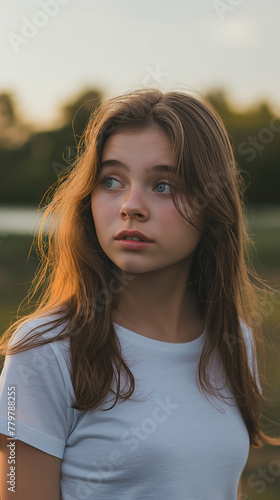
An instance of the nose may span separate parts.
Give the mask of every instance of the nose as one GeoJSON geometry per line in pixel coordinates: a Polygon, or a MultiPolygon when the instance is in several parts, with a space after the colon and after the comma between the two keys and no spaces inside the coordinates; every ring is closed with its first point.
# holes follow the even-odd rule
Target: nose
{"type": "Polygon", "coordinates": [[[123,196],[120,211],[120,216],[125,218],[129,217],[133,217],[135,216],[144,219],[148,218],[148,209],[147,204],[143,195],[143,193],[140,188],[130,188],[130,191],[123,196]]]}

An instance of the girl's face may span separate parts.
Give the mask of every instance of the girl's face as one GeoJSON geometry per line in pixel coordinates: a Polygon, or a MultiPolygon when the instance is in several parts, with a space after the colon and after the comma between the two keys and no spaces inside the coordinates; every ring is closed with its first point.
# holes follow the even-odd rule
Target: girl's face
{"type": "Polygon", "coordinates": [[[164,170],[152,169],[156,166],[171,165],[172,146],[166,133],[157,127],[149,127],[141,130],[118,131],[108,138],[104,146],[101,161],[101,171],[98,179],[98,183],[93,191],[91,199],[91,209],[98,239],[103,250],[112,262],[124,271],[134,273],[141,273],[158,270],[178,264],[178,270],[185,259],[190,259],[201,238],[201,233],[195,228],[183,219],[176,209],[171,196],[169,186],[172,182],[172,175],[167,174],[164,170]],[[131,249],[125,248],[116,238],[117,234],[124,230],[137,230],[146,235],[153,242],[143,248],[131,249]],[[109,164],[109,160],[119,163],[109,164]],[[120,163],[125,164],[126,168],[121,167],[120,163]],[[103,162],[107,163],[102,167],[103,162]]]}

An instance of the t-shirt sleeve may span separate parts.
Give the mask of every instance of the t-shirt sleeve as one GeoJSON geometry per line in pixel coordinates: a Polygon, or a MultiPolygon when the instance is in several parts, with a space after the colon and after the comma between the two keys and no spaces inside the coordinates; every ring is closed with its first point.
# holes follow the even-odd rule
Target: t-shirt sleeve
{"type": "MultiPolygon", "coordinates": [[[[55,344],[46,344],[19,353],[6,355],[0,379],[0,433],[15,438],[58,458],[63,458],[66,441],[69,433],[71,409],[71,403],[60,364],[60,360],[52,347],[55,344]],[[15,421],[7,419],[15,414],[15,421]],[[13,411],[13,402],[15,406],[13,411]],[[14,431],[14,435],[10,434],[14,431]]],[[[10,341],[9,345],[24,337],[28,330],[28,325],[23,324],[15,333],[10,341]]]]}
{"type": "Polygon", "coordinates": [[[262,395],[262,388],[260,384],[258,370],[256,347],[256,345],[255,340],[253,336],[252,331],[242,319],[241,321],[241,325],[247,352],[249,366],[252,374],[254,378],[261,393],[262,395]]]}

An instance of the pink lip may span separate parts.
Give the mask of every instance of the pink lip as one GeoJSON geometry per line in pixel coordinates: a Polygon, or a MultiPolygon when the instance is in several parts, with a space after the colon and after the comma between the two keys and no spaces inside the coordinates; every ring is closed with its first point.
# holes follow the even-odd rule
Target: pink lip
{"type": "Polygon", "coordinates": [[[123,231],[122,231],[116,235],[116,239],[121,240],[119,239],[123,239],[126,237],[137,237],[141,239],[139,240],[151,242],[153,241],[144,234],[139,231],[135,230],[130,231],[126,230],[125,230],[123,231]]]}
{"type": "Polygon", "coordinates": [[[152,244],[154,242],[146,241],[140,241],[120,239],[115,241],[122,246],[122,247],[127,249],[136,250],[147,247],[148,246],[152,244]]]}

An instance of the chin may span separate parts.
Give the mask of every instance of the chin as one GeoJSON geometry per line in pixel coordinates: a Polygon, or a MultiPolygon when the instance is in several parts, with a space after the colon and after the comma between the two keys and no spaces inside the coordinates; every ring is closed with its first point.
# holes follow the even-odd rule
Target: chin
{"type": "Polygon", "coordinates": [[[140,274],[147,271],[144,269],[145,270],[140,269],[139,265],[119,265],[118,267],[123,271],[127,273],[140,274]]]}

